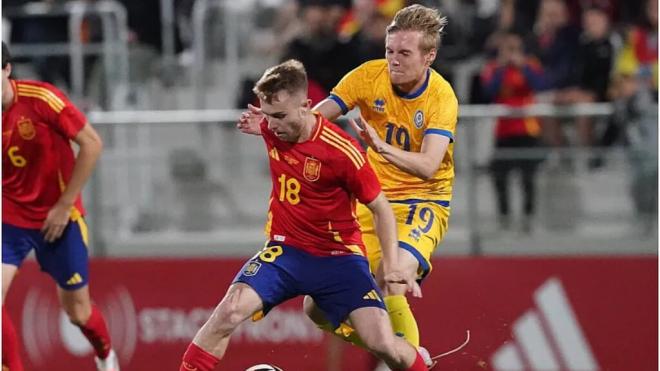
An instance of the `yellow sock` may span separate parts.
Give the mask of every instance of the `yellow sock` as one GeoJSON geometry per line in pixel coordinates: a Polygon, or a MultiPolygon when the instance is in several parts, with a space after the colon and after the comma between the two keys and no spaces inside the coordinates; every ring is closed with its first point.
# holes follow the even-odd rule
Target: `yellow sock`
{"type": "Polygon", "coordinates": [[[396,335],[404,338],[416,348],[419,348],[419,332],[417,324],[413,314],[409,306],[407,299],[403,294],[384,297],[384,302],[388,312],[394,332],[396,335]]]}

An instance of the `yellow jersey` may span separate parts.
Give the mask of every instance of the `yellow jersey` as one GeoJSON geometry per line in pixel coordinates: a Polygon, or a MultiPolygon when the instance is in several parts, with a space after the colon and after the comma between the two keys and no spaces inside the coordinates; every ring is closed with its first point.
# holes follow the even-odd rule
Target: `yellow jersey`
{"type": "Polygon", "coordinates": [[[391,200],[417,199],[447,201],[451,201],[454,173],[453,150],[458,111],[458,101],[449,83],[437,72],[429,68],[423,86],[416,91],[404,95],[395,91],[391,83],[386,59],[368,61],[347,74],[332,91],[329,98],[336,102],[341,108],[344,114],[357,106],[365,120],[371,125],[386,142],[405,151],[420,152],[424,135],[442,135],[450,138],[450,144],[439,168],[431,179],[423,180],[398,168],[370,148],[367,151],[367,157],[378,177],[385,195],[391,200]]]}

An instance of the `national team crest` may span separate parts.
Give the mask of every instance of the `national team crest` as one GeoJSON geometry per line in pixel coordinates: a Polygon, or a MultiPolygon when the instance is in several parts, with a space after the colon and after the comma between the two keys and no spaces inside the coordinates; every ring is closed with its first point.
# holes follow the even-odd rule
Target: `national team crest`
{"type": "Polygon", "coordinates": [[[413,120],[414,124],[417,129],[421,129],[424,123],[424,115],[422,111],[421,110],[417,110],[415,113],[413,120]]]}
{"type": "Polygon", "coordinates": [[[251,261],[245,268],[243,272],[243,275],[248,276],[253,276],[257,273],[261,266],[261,263],[260,263],[256,261],[251,261]]]}
{"type": "Polygon", "coordinates": [[[36,130],[31,120],[23,116],[21,116],[17,124],[19,135],[25,140],[30,140],[34,138],[36,134],[36,130]]]}
{"type": "Polygon", "coordinates": [[[304,170],[303,174],[306,180],[313,182],[316,181],[320,178],[321,168],[321,164],[320,160],[310,157],[305,158],[304,170]]]}

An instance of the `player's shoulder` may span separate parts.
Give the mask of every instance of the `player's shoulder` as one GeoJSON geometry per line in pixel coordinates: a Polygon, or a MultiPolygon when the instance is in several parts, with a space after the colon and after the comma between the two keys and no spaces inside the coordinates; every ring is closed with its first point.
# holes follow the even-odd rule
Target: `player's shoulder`
{"type": "Polygon", "coordinates": [[[359,170],[365,163],[364,151],[358,142],[352,137],[337,125],[323,117],[318,138],[320,142],[328,148],[330,154],[329,158],[340,162],[349,161],[355,165],[359,170]]]}
{"type": "Polygon", "coordinates": [[[431,68],[431,74],[429,84],[429,91],[431,95],[440,99],[447,100],[457,100],[455,93],[450,83],[438,72],[431,68]]]}
{"type": "Polygon", "coordinates": [[[15,80],[16,86],[17,94],[20,99],[29,100],[34,102],[44,104],[51,108],[54,111],[59,113],[66,105],[67,101],[65,95],[56,87],[46,82],[31,80],[15,80]]]}
{"type": "Polygon", "coordinates": [[[373,79],[383,76],[388,76],[388,68],[386,59],[374,59],[366,62],[357,67],[354,71],[360,71],[366,78],[373,79]]]}

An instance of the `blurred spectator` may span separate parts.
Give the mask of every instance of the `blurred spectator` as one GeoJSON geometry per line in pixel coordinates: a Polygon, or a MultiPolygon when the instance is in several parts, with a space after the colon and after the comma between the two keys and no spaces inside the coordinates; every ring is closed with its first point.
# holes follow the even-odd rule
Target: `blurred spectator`
{"type": "MultiPolygon", "coordinates": [[[[538,146],[538,137],[540,133],[540,125],[536,118],[528,117],[526,118],[501,118],[497,121],[495,137],[496,137],[495,153],[491,168],[496,192],[500,226],[504,229],[509,229],[511,222],[508,183],[509,175],[512,170],[519,170],[522,178],[523,208],[522,230],[529,233],[535,206],[535,173],[539,161],[523,150],[532,149],[538,146]]],[[[536,58],[525,56],[522,37],[514,33],[506,33],[501,36],[497,56],[484,67],[482,74],[483,93],[493,102],[519,108],[534,102],[534,92],[544,87],[543,70],[536,58]]]]}
{"type": "Polygon", "coordinates": [[[541,61],[547,81],[547,89],[560,89],[568,86],[578,44],[579,29],[569,22],[568,10],[564,0],[542,0],[540,4],[537,17],[533,31],[532,38],[529,42],[530,51],[541,61]]]}
{"type": "Polygon", "coordinates": [[[385,54],[385,46],[386,28],[393,18],[394,14],[404,6],[404,0],[355,0],[351,9],[342,20],[339,29],[339,37],[344,40],[354,39],[355,43],[358,48],[360,62],[365,62],[369,60],[384,58],[385,54]]]}
{"type": "Polygon", "coordinates": [[[342,76],[360,64],[360,58],[358,52],[358,47],[355,40],[342,40],[339,36],[338,29],[341,20],[347,10],[346,1],[338,0],[300,0],[302,24],[303,22],[301,33],[287,46],[281,60],[296,59],[302,62],[307,70],[310,85],[318,84],[323,90],[323,98],[327,95],[332,87],[338,83],[342,76]]]}
{"type": "MultiPolygon", "coordinates": [[[[583,31],[580,37],[575,61],[572,66],[568,87],[557,92],[554,103],[561,104],[590,103],[607,101],[607,93],[613,61],[613,48],[610,38],[610,24],[608,16],[603,8],[593,7],[584,12],[582,18],[582,25],[583,31]]],[[[594,141],[593,126],[593,121],[591,117],[577,117],[575,122],[580,143],[586,147],[592,146],[594,141]]],[[[555,124],[546,126],[551,143],[558,145],[565,142],[559,125],[555,124]]],[[[589,160],[589,167],[596,167],[600,162],[597,156],[589,160]]]]}
{"type": "Polygon", "coordinates": [[[612,96],[615,100],[615,119],[618,126],[623,128],[629,144],[629,157],[631,165],[631,193],[637,213],[645,232],[650,233],[657,224],[658,185],[658,27],[657,21],[658,17],[657,0],[647,0],[644,7],[644,20],[630,30],[626,43],[617,56],[614,74],[614,82],[611,90],[612,96]]]}

